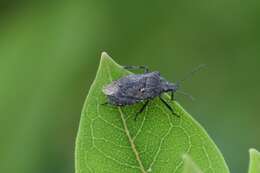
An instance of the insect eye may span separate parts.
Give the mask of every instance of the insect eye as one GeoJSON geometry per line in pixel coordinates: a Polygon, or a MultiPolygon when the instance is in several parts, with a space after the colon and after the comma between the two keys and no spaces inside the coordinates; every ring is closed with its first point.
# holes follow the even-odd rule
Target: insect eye
{"type": "Polygon", "coordinates": [[[141,92],[144,92],[145,90],[146,89],[142,88],[138,90],[141,92]]]}

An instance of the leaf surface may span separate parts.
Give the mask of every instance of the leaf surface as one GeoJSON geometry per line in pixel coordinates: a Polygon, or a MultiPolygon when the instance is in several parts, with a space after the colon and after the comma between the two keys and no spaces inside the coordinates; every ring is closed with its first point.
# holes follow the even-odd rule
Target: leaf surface
{"type": "Polygon", "coordinates": [[[158,98],[151,101],[145,111],[139,116],[136,122],[133,117],[141,107],[142,103],[130,106],[122,107],[116,107],[108,105],[100,105],[106,101],[106,97],[102,92],[102,88],[113,81],[130,73],[116,63],[105,53],[103,53],[101,59],[99,68],[95,79],[91,87],[83,108],[76,143],[76,173],[122,173],[146,173],[150,172],[159,173],[179,173],[183,171],[183,162],[182,155],[189,154],[204,173],[228,173],[229,171],[221,154],[216,146],[201,126],[176,102],[170,102],[168,95],[163,96],[166,99],[180,116],[180,119],[175,116],[162,104],[158,98]]]}
{"type": "Polygon", "coordinates": [[[183,168],[183,172],[181,173],[202,173],[202,171],[200,169],[194,162],[190,157],[190,156],[186,154],[186,155],[183,156],[184,165],[183,168]]]}
{"type": "Polygon", "coordinates": [[[251,149],[249,150],[250,156],[250,160],[249,169],[249,173],[259,173],[260,171],[260,154],[257,150],[253,149],[251,149]]]}

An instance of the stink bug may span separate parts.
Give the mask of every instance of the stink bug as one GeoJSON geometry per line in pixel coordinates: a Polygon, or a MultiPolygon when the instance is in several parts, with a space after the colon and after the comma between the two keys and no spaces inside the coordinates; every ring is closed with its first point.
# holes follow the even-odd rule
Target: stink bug
{"type": "Polygon", "coordinates": [[[187,79],[189,77],[200,69],[206,65],[201,65],[195,69],[190,73],[182,80],[175,83],[172,83],[163,78],[158,71],[150,72],[146,66],[122,66],[126,69],[143,69],[145,73],[141,74],[131,74],[114,81],[103,88],[103,93],[107,96],[108,100],[105,104],[109,104],[117,106],[121,106],[132,105],[140,102],[144,102],[144,103],[140,110],[136,113],[135,120],[136,120],[138,114],[142,113],[148,104],[150,100],[154,99],[155,97],[159,97],[162,103],[175,115],[179,117],[174,111],[172,107],[168,104],[166,100],[163,99],[162,94],[167,92],[171,92],[171,100],[174,100],[174,95],[177,91],[185,95],[185,93],[178,91],[180,87],[180,83],[187,79]]]}

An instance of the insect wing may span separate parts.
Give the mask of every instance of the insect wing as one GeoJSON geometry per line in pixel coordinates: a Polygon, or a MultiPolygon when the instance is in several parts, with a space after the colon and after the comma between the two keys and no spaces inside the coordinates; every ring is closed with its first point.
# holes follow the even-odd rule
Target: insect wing
{"type": "Polygon", "coordinates": [[[109,96],[114,95],[120,90],[118,89],[120,89],[117,81],[112,82],[111,84],[109,84],[102,89],[104,90],[102,90],[104,94],[109,96]]]}

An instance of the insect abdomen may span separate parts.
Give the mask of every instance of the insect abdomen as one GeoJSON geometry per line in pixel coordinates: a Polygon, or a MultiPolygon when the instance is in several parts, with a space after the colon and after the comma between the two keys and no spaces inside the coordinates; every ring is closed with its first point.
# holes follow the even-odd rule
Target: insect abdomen
{"type": "Polygon", "coordinates": [[[107,96],[110,104],[114,105],[119,106],[131,105],[136,103],[139,102],[139,101],[135,99],[131,99],[123,97],[107,96]]]}

